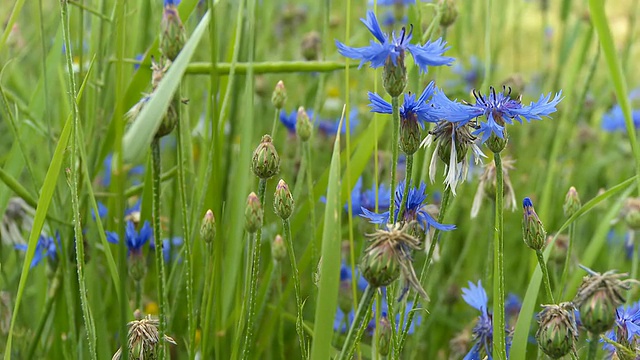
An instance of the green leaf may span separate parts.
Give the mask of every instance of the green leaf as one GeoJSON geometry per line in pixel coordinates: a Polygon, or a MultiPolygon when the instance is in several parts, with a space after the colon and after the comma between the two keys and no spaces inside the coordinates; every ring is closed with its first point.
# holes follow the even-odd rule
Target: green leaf
{"type": "MultiPolygon", "coordinates": [[[[310,359],[329,359],[331,354],[331,344],[333,336],[333,315],[337,306],[337,301],[339,284],[340,244],[341,240],[340,231],[340,221],[342,209],[340,194],[340,131],[338,130],[335,141],[329,172],[329,180],[324,218],[324,226],[321,250],[321,262],[319,276],[318,297],[314,323],[314,336],[310,359]]],[[[338,129],[342,129],[342,119],[338,127],[338,129]]]]}
{"type": "Polygon", "coordinates": [[[129,163],[140,162],[148,150],[160,124],[168,108],[173,97],[179,86],[188,64],[194,54],[200,40],[207,29],[210,18],[209,10],[202,19],[178,56],[165,75],[151,98],[143,108],[141,112],[123,138],[124,156],[124,160],[129,163]]]}

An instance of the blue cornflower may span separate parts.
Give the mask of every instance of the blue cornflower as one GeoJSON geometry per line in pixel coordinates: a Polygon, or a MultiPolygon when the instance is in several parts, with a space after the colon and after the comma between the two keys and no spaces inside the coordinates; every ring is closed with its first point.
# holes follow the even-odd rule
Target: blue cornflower
{"type": "MultiPolygon", "coordinates": [[[[369,189],[362,191],[362,178],[359,178],[354,187],[351,194],[352,204],[352,212],[355,217],[363,214],[362,207],[373,212],[375,209],[375,201],[376,197],[375,184],[369,189]]],[[[378,209],[383,211],[389,208],[390,191],[388,187],[383,184],[380,184],[378,190],[378,209]]],[[[348,204],[344,204],[345,211],[348,211],[348,204]]]]}
{"type": "Polygon", "coordinates": [[[180,4],[181,0],[164,0],[164,6],[178,6],[180,4]]]}
{"type": "MultiPolygon", "coordinates": [[[[438,223],[427,211],[427,207],[424,203],[427,197],[425,184],[421,182],[419,188],[410,188],[408,195],[403,221],[417,221],[421,227],[425,232],[429,231],[431,227],[444,231],[455,230],[455,225],[446,225],[438,223]]],[[[371,223],[380,224],[387,224],[389,221],[389,211],[378,214],[374,213],[363,207],[362,206],[363,217],[369,219],[371,223]]],[[[395,204],[394,217],[396,221],[401,204],[405,185],[405,181],[402,181],[397,187],[395,193],[395,204]]]]}
{"type": "MultiPolygon", "coordinates": [[[[340,269],[340,281],[349,281],[349,282],[353,280],[353,274],[350,266],[342,262],[340,269]]],[[[357,286],[358,290],[364,291],[368,284],[364,278],[360,273],[356,267],[357,286]]]]}
{"type": "Polygon", "coordinates": [[[466,122],[484,115],[484,120],[477,123],[478,128],[472,134],[481,137],[481,143],[486,142],[492,134],[504,139],[504,124],[513,124],[514,119],[521,123],[523,119],[528,121],[535,120],[542,120],[543,116],[547,117],[556,111],[556,107],[562,99],[562,91],[556,93],[552,100],[551,93],[541,96],[537,102],[531,102],[529,106],[524,106],[519,99],[511,99],[510,91],[496,92],[494,88],[491,88],[489,96],[485,96],[474,90],[476,102],[467,106],[463,106],[457,102],[448,100],[443,94],[433,101],[438,105],[434,111],[438,116],[452,121],[456,120],[466,122]]]}
{"type": "MultiPolygon", "coordinates": [[[[289,115],[283,108],[279,115],[279,119],[281,122],[288,130],[292,134],[296,134],[296,126],[298,110],[294,109],[289,115]]],[[[306,109],[306,112],[309,118],[312,119],[314,114],[313,110],[309,109],[306,109]]]]}
{"type": "MultiPolygon", "coordinates": [[[[98,215],[102,220],[108,214],[108,210],[107,208],[102,202],[98,201],[97,203],[98,215]]],[[[96,219],[96,216],[94,211],[95,210],[91,209],[91,214],[92,218],[95,222],[96,219]]]]}
{"type": "MultiPolygon", "coordinates": [[[[162,248],[163,258],[166,263],[170,263],[173,259],[172,258],[172,249],[176,250],[175,249],[179,247],[183,244],[183,239],[180,237],[172,237],[171,239],[167,238],[163,239],[163,244],[162,248]]],[[[156,247],[155,246],[155,242],[152,238],[148,246],[155,251],[156,247]]]]}
{"type": "MultiPolygon", "coordinates": [[[[55,238],[43,235],[40,236],[37,242],[35,251],[30,266],[32,268],[37,265],[46,257],[48,257],[50,261],[55,261],[56,259],[57,246],[60,246],[60,238],[57,232],[55,238]]],[[[23,251],[27,251],[29,245],[25,244],[15,244],[15,249],[23,251]]]]}
{"type": "MultiPolygon", "coordinates": [[[[614,328],[606,333],[605,336],[612,341],[620,343],[620,340],[624,339],[623,341],[627,343],[632,343],[632,341],[636,336],[640,337],[640,302],[637,302],[628,307],[620,306],[616,311],[616,323],[614,328]]],[[[602,348],[611,352],[615,352],[615,348],[612,344],[605,343],[602,348]]]]}
{"type": "Polygon", "coordinates": [[[505,310],[506,322],[509,323],[513,319],[514,323],[518,316],[522,306],[522,301],[519,296],[510,292],[505,300],[505,310]]]}
{"type": "MultiPolygon", "coordinates": [[[[426,102],[432,97],[436,89],[433,80],[425,88],[419,97],[416,99],[415,94],[409,93],[405,94],[403,104],[399,109],[401,121],[416,121],[424,129],[424,122],[436,122],[440,119],[432,112],[433,106],[426,102]]],[[[392,114],[392,105],[379,95],[368,91],[368,95],[370,103],[369,106],[372,112],[384,114],[392,114]]]]}
{"type": "MultiPolygon", "coordinates": [[[[148,241],[153,239],[152,229],[148,221],[145,221],[142,227],[139,231],[136,231],[134,223],[130,220],[126,222],[125,229],[125,243],[130,253],[139,254],[142,248],[148,241]]],[[[115,244],[119,243],[118,235],[116,232],[106,231],[106,236],[108,241],[115,244]]]]}
{"type": "MultiPolygon", "coordinates": [[[[104,174],[102,180],[102,185],[109,188],[111,180],[112,172],[112,168],[113,154],[111,153],[105,157],[103,164],[104,168],[104,174]]],[[[139,165],[133,167],[129,169],[128,174],[130,176],[139,175],[144,173],[144,166],[139,165]]]]}
{"type": "MultiPolygon", "coordinates": [[[[326,120],[316,119],[315,123],[319,126],[318,127],[319,131],[327,136],[334,136],[337,134],[341,118],[334,120],[326,120]]],[[[347,116],[349,120],[349,128],[351,133],[353,133],[354,128],[358,125],[359,121],[357,117],[358,113],[358,109],[354,107],[347,116]]],[[[340,130],[341,135],[346,133],[347,120],[346,119],[342,121],[342,126],[340,130]]],[[[310,119],[313,119],[313,113],[309,114],[310,119]]]]}
{"type": "Polygon", "coordinates": [[[492,317],[488,310],[488,300],[487,295],[479,279],[477,286],[471,282],[468,282],[469,288],[462,288],[463,299],[472,307],[480,311],[477,323],[473,329],[473,334],[474,344],[470,351],[464,358],[464,360],[475,360],[483,358],[483,353],[487,355],[491,360],[492,356],[492,342],[493,332],[492,317]]]}
{"type": "Polygon", "coordinates": [[[456,86],[460,84],[464,84],[467,91],[477,87],[481,82],[484,70],[484,65],[476,56],[472,55],[469,59],[469,66],[470,67],[466,68],[459,62],[453,65],[452,71],[460,77],[459,81],[452,82],[451,86],[456,86]]]}
{"type": "MultiPolygon", "coordinates": [[[[615,105],[612,109],[603,115],[602,122],[602,129],[607,132],[624,131],[626,132],[626,125],[623,113],[620,105],[615,105]]],[[[632,110],[632,118],[635,129],[640,127],[640,110],[632,110]]]]}
{"type": "Polygon", "coordinates": [[[448,48],[445,41],[440,38],[433,42],[429,41],[424,45],[414,45],[409,43],[412,37],[412,26],[407,34],[406,28],[403,28],[398,38],[393,32],[391,40],[388,34],[383,33],[376,17],[373,11],[367,11],[367,18],[361,20],[378,41],[370,41],[370,45],[366,47],[356,48],[350,47],[336,40],[336,45],[341,55],[350,58],[360,60],[360,67],[369,61],[372,68],[383,67],[389,58],[394,66],[401,66],[403,62],[405,50],[412,54],[415,62],[418,66],[421,73],[426,73],[428,66],[450,65],[454,60],[453,58],[441,56],[448,48]],[[398,63],[398,58],[400,58],[401,64],[398,63]]]}
{"type": "MultiPolygon", "coordinates": [[[[379,6],[384,6],[403,5],[411,5],[416,4],[416,0],[377,0],[375,3],[379,6]]],[[[374,0],[370,0],[369,3],[370,6],[374,6],[374,2],[374,0]]]]}

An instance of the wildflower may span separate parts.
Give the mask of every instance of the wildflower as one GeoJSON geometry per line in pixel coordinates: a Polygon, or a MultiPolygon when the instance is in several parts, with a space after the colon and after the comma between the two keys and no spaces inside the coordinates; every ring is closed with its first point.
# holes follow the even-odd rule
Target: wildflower
{"type": "MultiPolygon", "coordinates": [[[[369,189],[362,191],[362,178],[359,178],[356,183],[351,193],[352,213],[355,216],[359,216],[363,215],[362,207],[370,211],[375,211],[376,190],[374,185],[369,189]]],[[[387,210],[389,206],[390,191],[386,185],[380,184],[378,188],[378,209],[382,211],[387,210]]],[[[348,211],[348,203],[345,203],[344,207],[345,211],[348,211]]]]}
{"type": "MultiPolygon", "coordinates": [[[[455,229],[455,225],[446,225],[438,223],[427,211],[427,204],[424,203],[427,197],[425,184],[421,182],[419,188],[410,188],[408,194],[404,216],[402,220],[406,222],[417,221],[421,228],[427,233],[431,227],[444,231],[449,231],[455,229]]],[[[389,211],[378,214],[374,213],[363,207],[360,207],[363,213],[362,217],[369,219],[371,223],[380,224],[387,224],[389,221],[389,211]]],[[[397,221],[398,214],[401,204],[405,186],[404,180],[397,187],[395,193],[395,211],[394,220],[397,221]]]]}
{"type": "MultiPolygon", "coordinates": [[[[102,179],[102,185],[105,187],[109,187],[111,182],[112,175],[113,169],[113,154],[109,153],[105,158],[103,162],[104,173],[102,179]]],[[[144,166],[140,165],[136,165],[138,166],[133,166],[125,170],[127,171],[127,175],[133,177],[138,176],[144,174],[144,166]]]]}
{"type": "MultiPolygon", "coordinates": [[[[108,213],[108,209],[107,208],[102,202],[98,201],[97,203],[98,215],[101,219],[104,219],[108,213]]],[[[93,220],[95,221],[96,219],[96,215],[93,209],[91,209],[91,215],[93,220]]]]}
{"type": "MultiPolygon", "coordinates": [[[[384,6],[403,5],[407,5],[405,6],[416,4],[416,0],[375,0],[375,4],[379,6],[384,6]]],[[[374,4],[374,0],[370,0],[368,5],[373,6],[374,4]]]]}
{"type": "Polygon", "coordinates": [[[367,11],[367,19],[360,19],[369,30],[374,37],[378,40],[379,44],[371,41],[369,47],[357,48],[349,47],[336,40],[336,45],[339,51],[343,56],[355,59],[360,60],[360,67],[369,61],[372,68],[384,66],[388,59],[392,62],[394,66],[398,66],[398,58],[403,64],[405,51],[411,53],[421,72],[427,73],[427,66],[433,66],[450,65],[454,60],[454,58],[441,56],[448,48],[445,41],[440,38],[433,42],[428,41],[425,45],[414,45],[409,43],[412,38],[412,27],[408,33],[404,27],[397,38],[394,33],[391,40],[388,34],[382,32],[375,15],[373,11],[367,11]]]}
{"type": "Polygon", "coordinates": [[[463,295],[462,296],[465,302],[474,308],[480,311],[480,315],[472,331],[474,345],[464,358],[464,360],[468,360],[483,359],[485,355],[492,359],[492,345],[493,331],[492,316],[488,310],[488,300],[487,295],[479,279],[477,286],[471,282],[468,282],[469,288],[462,288],[463,295]]]}
{"type": "Polygon", "coordinates": [[[581,205],[580,199],[577,190],[572,186],[567,193],[565,198],[565,202],[563,206],[564,213],[566,217],[571,217],[580,209],[581,205]]]}
{"type": "Polygon", "coordinates": [[[252,171],[259,179],[268,179],[275,175],[279,172],[280,159],[269,135],[264,135],[261,140],[261,142],[255,150],[252,159],[252,171]]]}
{"type": "Polygon", "coordinates": [[[536,338],[538,345],[542,351],[553,359],[557,359],[568,354],[570,352],[575,350],[575,344],[579,335],[574,314],[574,305],[570,302],[566,302],[558,305],[542,305],[543,309],[539,315],[539,327],[536,333],[536,338]]]}
{"type": "Polygon", "coordinates": [[[469,64],[466,68],[460,61],[453,65],[452,70],[454,74],[458,75],[459,79],[452,81],[448,84],[453,87],[456,86],[460,86],[464,85],[465,90],[468,92],[480,85],[482,81],[485,67],[482,61],[478,59],[474,54],[469,57],[469,64]]]}
{"type": "MultiPolygon", "coordinates": [[[[149,240],[153,240],[153,236],[152,229],[148,221],[145,221],[142,227],[139,231],[136,231],[134,221],[128,220],[125,225],[125,244],[129,250],[129,254],[139,254],[142,248],[149,240]]],[[[118,235],[116,232],[106,231],[106,236],[108,241],[115,244],[119,243],[118,235]]]]}
{"type": "Polygon", "coordinates": [[[307,113],[303,107],[299,107],[297,116],[296,121],[296,134],[301,141],[304,142],[308,141],[311,135],[312,127],[309,117],[307,113]]]}
{"type": "MultiPolygon", "coordinates": [[[[144,318],[139,310],[134,313],[136,320],[129,322],[127,350],[129,354],[129,358],[142,360],[145,359],[153,359],[157,357],[157,352],[160,341],[158,330],[159,321],[148,315],[144,318]]],[[[177,345],[174,339],[165,334],[162,340],[172,344],[177,345]]],[[[122,348],[119,348],[117,352],[113,356],[112,360],[119,360],[122,356],[122,348]]]]}
{"type": "Polygon", "coordinates": [[[629,229],[636,230],[640,229],[640,198],[628,198],[625,202],[624,206],[621,212],[621,216],[624,220],[629,229]]]}
{"type": "MultiPolygon", "coordinates": [[[[466,117],[468,122],[472,119],[484,116],[484,121],[477,121],[478,129],[472,133],[474,135],[481,136],[481,143],[485,143],[493,135],[500,139],[505,140],[505,124],[513,124],[513,120],[520,122],[524,119],[528,122],[532,120],[542,120],[543,116],[547,117],[551,114],[556,111],[556,107],[562,99],[562,92],[557,92],[552,100],[550,92],[548,95],[541,95],[537,102],[531,102],[529,106],[524,106],[519,99],[513,99],[510,97],[511,93],[511,89],[504,88],[502,92],[498,92],[492,87],[488,96],[484,96],[478,91],[473,92],[476,99],[475,104],[470,104],[466,107],[459,107],[452,104],[451,108],[455,108],[460,113],[456,116],[466,117]]],[[[441,113],[443,117],[447,115],[450,108],[443,106],[444,112],[441,113]]]]}
{"type": "MultiPolygon", "coordinates": [[[[493,201],[495,200],[496,186],[496,170],[494,162],[491,162],[485,165],[485,169],[483,173],[480,177],[478,188],[474,197],[471,212],[471,218],[475,218],[478,215],[482,201],[485,196],[493,201]]],[[[515,169],[513,165],[515,161],[505,157],[502,159],[503,171],[505,207],[509,208],[513,212],[516,208],[516,199],[513,186],[510,180],[509,171],[514,170],[515,169]]]]}
{"type": "MultiPolygon", "coordinates": [[[[635,337],[640,337],[640,302],[637,302],[629,306],[619,306],[616,310],[616,317],[614,329],[609,331],[606,335],[611,340],[616,341],[625,345],[631,345],[635,337]]],[[[610,345],[605,345],[605,349],[613,350],[610,345]]]]}
{"type": "Polygon", "coordinates": [[[256,194],[253,192],[248,195],[245,211],[245,227],[248,233],[255,233],[262,226],[263,218],[263,209],[259,199],[256,194]]]}
{"type": "Polygon", "coordinates": [[[522,300],[515,294],[509,293],[505,301],[505,308],[506,324],[513,324],[514,326],[522,306],[522,300]]]}
{"type": "Polygon", "coordinates": [[[581,267],[589,273],[589,276],[585,276],[581,285],[573,301],[580,313],[580,317],[582,324],[586,329],[595,334],[600,334],[612,327],[615,321],[615,311],[617,307],[625,302],[624,291],[629,290],[631,283],[637,283],[637,281],[632,279],[620,280],[628,274],[617,274],[614,270],[608,271],[603,274],[598,273],[585,267],[581,267]]]}
{"type": "Polygon", "coordinates": [[[305,60],[309,61],[318,60],[321,52],[321,46],[322,42],[319,31],[312,31],[303,35],[303,39],[301,45],[301,53],[305,60]]]}
{"type": "Polygon", "coordinates": [[[389,354],[392,334],[391,330],[391,326],[389,321],[386,315],[380,317],[378,325],[378,329],[376,341],[376,347],[381,356],[386,356],[389,354]]]}
{"type": "Polygon", "coordinates": [[[272,94],[272,98],[271,99],[272,103],[277,110],[278,110],[282,109],[287,99],[287,94],[285,86],[282,80],[280,80],[276,85],[276,86],[272,94]]]}
{"type": "Polygon", "coordinates": [[[541,221],[536,213],[530,198],[525,197],[523,201],[523,222],[522,220],[523,237],[524,241],[529,248],[538,251],[544,247],[546,236],[546,232],[541,221]]]}
{"type": "MultiPolygon", "coordinates": [[[[609,132],[622,131],[626,132],[626,124],[621,106],[619,104],[615,104],[608,112],[603,115],[601,125],[603,130],[609,132]]],[[[640,110],[633,110],[631,115],[633,124],[635,128],[640,128],[640,110]]],[[[629,93],[629,100],[634,101],[640,99],[640,89],[635,89],[629,93]]]]}
{"type": "Polygon", "coordinates": [[[159,48],[163,55],[172,61],[174,61],[186,42],[186,33],[178,12],[176,7],[179,2],[175,0],[164,0],[164,8],[161,26],[160,41],[159,48]]]}
{"type": "MultiPolygon", "coordinates": [[[[55,238],[44,235],[40,235],[36,244],[36,248],[30,265],[30,269],[36,266],[47,256],[51,262],[55,264],[57,260],[57,249],[60,244],[60,238],[57,232],[55,238]]],[[[23,251],[27,251],[29,245],[25,244],[14,244],[15,249],[23,251]]]]}
{"type": "Polygon", "coordinates": [[[452,25],[455,21],[457,17],[458,13],[457,8],[453,0],[440,0],[438,11],[440,14],[440,23],[441,27],[446,28],[452,25]]]}
{"type": "Polygon", "coordinates": [[[286,220],[290,217],[293,211],[294,207],[294,201],[291,193],[285,181],[281,179],[277,185],[276,190],[274,196],[274,211],[281,219],[286,220]]]}
{"type": "Polygon", "coordinates": [[[216,229],[215,218],[213,213],[210,208],[205,214],[204,218],[203,218],[200,230],[200,235],[204,242],[208,244],[212,243],[215,237],[216,229]]]}
{"type": "MultiPolygon", "coordinates": [[[[316,119],[315,123],[316,123],[320,132],[327,136],[335,136],[339,130],[341,134],[346,134],[347,126],[347,121],[348,121],[350,133],[353,134],[354,128],[358,125],[359,121],[357,117],[358,116],[358,112],[357,108],[353,107],[349,113],[343,121],[342,117],[334,120],[330,120],[316,119]],[[342,119],[342,127],[340,127],[340,122],[342,119]]],[[[312,118],[312,113],[308,115],[312,118]]]]}
{"type": "Polygon", "coordinates": [[[281,262],[285,260],[287,255],[287,250],[282,237],[280,236],[282,235],[276,235],[271,245],[271,251],[273,259],[278,262],[281,262]]]}

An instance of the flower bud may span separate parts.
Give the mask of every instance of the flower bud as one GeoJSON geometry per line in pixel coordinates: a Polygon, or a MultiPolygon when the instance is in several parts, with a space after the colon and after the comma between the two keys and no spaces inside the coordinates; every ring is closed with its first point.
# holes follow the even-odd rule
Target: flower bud
{"type": "Polygon", "coordinates": [[[566,355],[574,349],[578,336],[578,332],[573,309],[573,304],[569,303],[563,303],[559,305],[542,305],[544,309],[539,313],[539,327],[536,333],[537,342],[541,350],[546,354],[553,359],[557,359],[566,355]]]}
{"type": "Polygon", "coordinates": [[[277,185],[276,190],[274,196],[274,211],[280,218],[284,220],[288,219],[291,215],[293,211],[294,205],[294,201],[291,193],[285,181],[281,179],[277,185]]]}
{"type": "Polygon", "coordinates": [[[209,209],[206,213],[202,221],[202,224],[200,230],[200,235],[203,241],[208,244],[212,243],[215,237],[216,232],[216,228],[215,219],[213,212],[209,209]]]}
{"type": "Polygon", "coordinates": [[[272,142],[272,138],[268,135],[263,135],[261,142],[255,150],[252,159],[252,171],[259,179],[266,179],[270,178],[278,173],[280,160],[277,152],[272,142]]]}
{"type": "Polygon", "coordinates": [[[523,204],[523,220],[522,225],[524,242],[533,250],[540,250],[544,247],[546,236],[546,232],[543,227],[542,223],[536,213],[530,198],[525,197],[523,204]]]}
{"type": "Polygon", "coordinates": [[[594,334],[599,334],[603,333],[612,327],[615,321],[615,313],[617,306],[612,303],[607,297],[607,292],[605,289],[601,289],[594,292],[587,300],[580,304],[579,308],[582,326],[594,334]]]}
{"type": "Polygon", "coordinates": [[[440,25],[444,28],[451,26],[455,21],[457,17],[458,13],[457,8],[453,0],[441,0],[439,5],[440,19],[440,25]]]}
{"type": "Polygon", "coordinates": [[[318,60],[321,49],[321,40],[320,35],[317,31],[313,31],[304,35],[301,46],[301,52],[303,57],[308,61],[318,60]]]}
{"type": "Polygon", "coordinates": [[[387,356],[390,351],[391,338],[392,332],[390,323],[386,315],[383,314],[380,318],[377,329],[376,340],[376,347],[379,354],[383,356],[387,356]]]}
{"type": "Polygon", "coordinates": [[[421,131],[420,126],[417,120],[417,115],[413,114],[409,116],[413,117],[406,119],[401,117],[400,124],[400,132],[399,136],[400,144],[400,148],[405,154],[409,155],[413,155],[418,149],[420,145],[421,141],[421,131]]]}
{"type": "Polygon", "coordinates": [[[300,140],[304,142],[308,141],[311,135],[312,127],[309,117],[307,113],[303,107],[299,107],[297,115],[296,124],[296,133],[300,140]]]}
{"type": "Polygon", "coordinates": [[[630,198],[626,200],[623,211],[624,216],[624,220],[626,224],[630,229],[635,230],[640,230],[640,198],[630,198]]]}
{"type": "Polygon", "coordinates": [[[282,238],[280,235],[276,235],[272,243],[272,249],[271,247],[272,255],[273,259],[278,262],[282,262],[287,256],[287,250],[282,238]]]}
{"type": "Polygon", "coordinates": [[[508,142],[508,136],[506,128],[505,128],[503,132],[503,138],[498,137],[494,134],[492,134],[486,142],[487,145],[490,150],[494,153],[499,153],[503,151],[506,146],[508,142]]]}
{"type": "Polygon", "coordinates": [[[247,200],[247,204],[245,210],[245,227],[248,233],[255,233],[262,226],[263,216],[263,211],[261,203],[256,194],[253,192],[249,194],[247,200]]]}
{"type": "Polygon", "coordinates": [[[396,59],[396,64],[394,64],[390,56],[387,58],[384,66],[382,75],[383,77],[383,85],[388,94],[393,97],[399,97],[403,92],[407,83],[407,71],[404,62],[404,53],[401,53],[396,59]]]}
{"type": "Polygon", "coordinates": [[[170,134],[176,126],[179,120],[179,108],[180,100],[178,96],[174,96],[168,108],[166,113],[161,122],[155,135],[156,138],[160,138],[170,134]]]}
{"type": "Polygon", "coordinates": [[[146,274],[146,264],[144,256],[141,251],[131,251],[127,259],[128,265],[128,273],[131,278],[135,281],[141,281],[146,274]]]}
{"type": "Polygon", "coordinates": [[[186,41],[186,33],[175,4],[175,0],[164,0],[165,4],[161,26],[159,49],[164,56],[173,61],[182,49],[186,41]]]}
{"type": "Polygon", "coordinates": [[[396,258],[396,250],[388,243],[383,243],[378,246],[375,246],[367,250],[362,258],[360,266],[362,271],[363,276],[371,286],[376,287],[386,286],[390,284],[399,277],[401,270],[396,258]]]}
{"type": "Polygon", "coordinates": [[[272,94],[272,96],[271,101],[275,108],[279,110],[283,108],[285,103],[287,99],[287,94],[285,86],[282,80],[280,80],[276,85],[276,86],[272,94]]]}
{"type": "Polygon", "coordinates": [[[572,186],[569,190],[566,196],[565,201],[563,207],[565,217],[570,217],[576,213],[580,209],[581,205],[580,199],[577,190],[572,186]]]}

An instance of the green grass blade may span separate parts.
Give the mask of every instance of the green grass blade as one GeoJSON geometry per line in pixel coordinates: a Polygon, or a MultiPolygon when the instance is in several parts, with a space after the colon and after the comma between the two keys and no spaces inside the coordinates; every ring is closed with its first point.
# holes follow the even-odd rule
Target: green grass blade
{"type": "MultiPolygon", "coordinates": [[[[538,295],[542,278],[540,267],[537,266],[527,288],[517,322],[510,352],[510,359],[525,359],[528,342],[529,333],[536,308],[538,295]]],[[[578,218],[591,210],[600,203],[627,188],[635,181],[636,177],[633,177],[615,186],[594,198],[585,204],[559,228],[551,243],[548,244],[544,252],[545,261],[547,261],[557,237],[572,223],[578,218]]],[[[608,226],[608,222],[604,221],[602,222],[608,226]]],[[[622,199],[627,197],[623,195],[622,199]]]]}
{"type": "Polygon", "coordinates": [[[146,154],[153,138],[170,104],[171,99],[178,88],[187,66],[208,26],[211,13],[207,12],[200,22],[188,41],[161,81],[154,95],[144,107],[141,112],[125,135],[123,140],[124,154],[124,161],[132,163],[139,162],[146,154]]]}
{"type": "MultiPolygon", "coordinates": [[[[342,204],[340,197],[340,131],[337,132],[329,172],[329,179],[325,212],[324,217],[324,226],[321,250],[321,262],[319,276],[318,297],[314,323],[314,335],[311,353],[311,360],[330,359],[332,347],[331,343],[333,335],[333,317],[327,314],[334,314],[337,306],[338,289],[339,285],[340,244],[341,240],[340,227],[340,221],[342,210],[342,204]]],[[[342,120],[337,128],[342,129],[342,120]]]]}
{"type": "Polygon", "coordinates": [[[13,332],[19,309],[30,269],[30,265],[34,256],[36,245],[46,218],[47,212],[53,196],[61,169],[65,151],[71,133],[72,123],[72,116],[69,116],[66,121],[49,167],[45,177],[35,214],[33,226],[29,237],[27,249],[21,273],[8,336],[4,356],[5,360],[11,359],[11,345],[13,332]]]}

